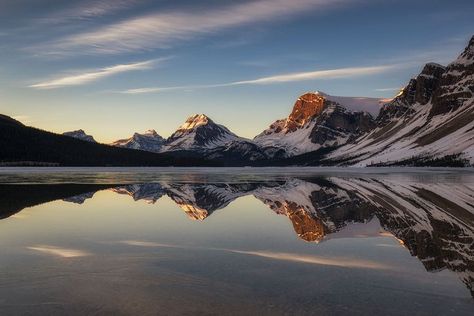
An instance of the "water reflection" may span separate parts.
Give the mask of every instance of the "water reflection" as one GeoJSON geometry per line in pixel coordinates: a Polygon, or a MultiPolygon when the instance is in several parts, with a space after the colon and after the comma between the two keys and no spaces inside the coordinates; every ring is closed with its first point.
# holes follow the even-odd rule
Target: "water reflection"
{"type": "MultiPolygon", "coordinates": [[[[466,184],[440,183],[425,181],[406,181],[402,178],[361,177],[357,178],[333,177],[302,177],[267,181],[203,182],[184,182],[162,181],[155,183],[127,184],[52,184],[0,185],[0,218],[10,217],[25,208],[59,199],[69,202],[81,204],[94,197],[94,193],[100,190],[110,190],[118,194],[131,196],[134,200],[154,204],[165,195],[169,197],[193,220],[203,221],[217,211],[223,209],[239,197],[250,195],[261,201],[277,214],[286,216],[291,223],[297,236],[305,241],[317,243],[328,239],[342,237],[362,237],[387,234],[395,236],[408,251],[419,259],[427,270],[434,272],[446,269],[456,273],[473,295],[474,269],[474,189],[466,184]],[[370,230],[375,220],[381,224],[370,230]]],[[[298,257],[285,253],[234,251],[244,254],[284,260],[331,264],[330,260],[313,257],[298,257]]],[[[30,248],[36,251],[66,257],[88,255],[80,250],[55,248],[50,246],[37,245],[30,248]]],[[[128,241],[129,245],[154,247],[167,245],[138,241],[128,241]]]]}

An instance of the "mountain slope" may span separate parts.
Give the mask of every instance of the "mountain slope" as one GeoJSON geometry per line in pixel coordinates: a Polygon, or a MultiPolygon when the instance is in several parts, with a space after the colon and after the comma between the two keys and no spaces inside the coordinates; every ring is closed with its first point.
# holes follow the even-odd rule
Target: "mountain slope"
{"type": "Polygon", "coordinates": [[[474,164],[474,36],[464,51],[454,62],[445,67],[433,63],[427,64],[416,78],[412,79],[396,98],[382,108],[377,119],[377,124],[374,130],[358,139],[354,143],[342,147],[328,155],[326,162],[362,166],[375,165],[410,164],[456,164],[474,164]]]}

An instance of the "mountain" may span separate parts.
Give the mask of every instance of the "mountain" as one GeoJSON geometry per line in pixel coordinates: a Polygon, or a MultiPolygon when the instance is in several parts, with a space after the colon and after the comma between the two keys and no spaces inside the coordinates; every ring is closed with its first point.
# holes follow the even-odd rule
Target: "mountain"
{"type": "Polygon", "coordinates": [[[225,127],[221,125],[214,123],[210,118],[203,114],[195,114],[187,119],[166,141],[162,151],[181,151],[185,150],[192,151],[204,151],[226,145],[228,142],[244,140],[225,127]]]}
{"type": "Polygon", "coordinates": [[[67,136],[72,137],[86,141],[96,143],[95,139],[92,136],[85,133],[84,130],[80,129],[79,130],[67,132],[64,132],[63,135],[67,136]]]}
{"type": "MultiPolygon", "coordinates": [[[[293,109],[288,118],[279,120],[273,123],[270,127],[254,138],[254,142],[266,150],[267,153],[274,152],[279,154],[273,154],[273,157],[284,156],[289,157],[318,150],[322,148],[340,146],[355,139],[362,134],[371,130],[375,125],[373,118],[368,112],[353,112],[348,110],[335,101],[330,100],[330,96],[316,92],[314,93],[307,93],[299,97],[294,105],[293,109]]],[[[346,98],[345,102],[349,102],[349,98],[346,98]]]]}
{"type": "Polygon", "coordinates": [[[182,157],[195,157],[209,161],[222,166],[231,166],[250,165],[256,161],[265,161],[268,157],[264,150],[258,145],[251,140],[240,137],[235,134],[223,125],[217,124],[207,116],[203,114],[197,114],[188,118],[185,123],[178,128],[165,142],[160,152],[169,152],[182,157]]]}
{"type": "Polygon", "coordinates": [[[140,150],[153,152],[157,153],[160,152],[163,145],[165,141],[155,130],[149,130],[142,134],[136,133],[131,137],[127,139],[118,140],[110,144],[113,146],[132,149],[136,149],[140,150]]]}
{"type": "MultiPolygon", "coordinates": [[[[369,113],[360,111],[354,112],[345,108],[365,108],[378,109],[382,100],[377,98],[351,97],[333,97],[321,92],[315,92],[305,94],[298,98],[288,118],[277,121],[266,130],[252,140],[239,137],[224,126],[216,123],[205,114],[196,114],[190,117],[166,140],[162,138],[153,130],[142,134],[135,133],[132,138],[116,141],[110,145],[115,146],[162,153],[172,153],[184,159],[189,158],[203,159],[217,165],[226,166],[256,165],[262,166],[282,159],[327,148],[331,149],[342,145],[353,140],[374,127],[374,121],[369,113]]],[[[292,159],[281,162],[285,164],[293,164],[292,159]]],[[[327,151],[321,150],[319,154],[324,155],[327,151]]]]}
{"type": "Polygon", "coordinates": [[[0,115],[0,165],[6,166],[15,165],[69,166],[176,166],[205,165],[209,163],[195,158],[182,158],[173,156],[169,154],[160,154],[115,147],[85,141],[71,137],[48,132],[27,126],[7,116],[0,115]]]}
{"type": "Polygon", "coordinates": [[[353,142],[342,147],[329,154],[326,160],[327,164],[337,164],[362,166],[375,165],[441,165],[462,166],[474,164],[474,36],[466,48],[457,59],[446,67],[433,63],[426,64],[419,75],[411,80],[403,90],[390,102],[384,105],[376,119],[376,125],[374,129],[353,142]]]}

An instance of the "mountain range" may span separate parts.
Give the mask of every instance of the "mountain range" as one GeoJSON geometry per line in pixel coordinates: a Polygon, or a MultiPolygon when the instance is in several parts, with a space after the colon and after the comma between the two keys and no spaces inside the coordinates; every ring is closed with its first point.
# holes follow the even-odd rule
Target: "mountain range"
{"type": "MultiPolygon", "coordinates": [[[[190,117],[166,140],[154,130],[135,134],[129,138],[115,141],[108,146],[147,152],[181,159],[182,163],[187,164],[192,160],[198,165],[204,164],[222,166],[309,165],[380,166],[402,165],[415,166],[474,166],[474,36],[459,57],[447,66],[431,63],[426,64],[419,75],[409,81],[396,97],[390,100],[368,98],[332,96],[321,92],[311,92],[301,95],[296,101],[291,112],[287,118],[277,120],[266,129],[252,139],[240,137],[224,126],[216,123],[205,114],[197,114],[190,117]],[[379,109],[376,117],[362,109],[379,109]]],[[[64,133],[67,137],[95,143],[95,139],[82,130],[64,133]]],[[[13,119],[4,117],[0,122],[7,123],[11,126],[13,119]]],[[[0,155],[0,161],[8,162],[8,155],[0,155]]]]}

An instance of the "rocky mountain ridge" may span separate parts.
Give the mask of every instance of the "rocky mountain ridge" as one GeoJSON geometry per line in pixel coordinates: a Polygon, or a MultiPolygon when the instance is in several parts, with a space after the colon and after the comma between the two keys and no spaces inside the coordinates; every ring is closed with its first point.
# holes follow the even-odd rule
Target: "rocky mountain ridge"
{"type": "MultiPolygon", "coordinates": [[[[320,92],[310,92],[299,97],[295,103],[291,112],[286,119],[278,120],[252,140],[240,137],[224,126],[216,123],[210,118],[204,114],[196,114],[190,117],[166,140],[153,131],[153,140],[146,134],[134,134],[131,138],[117,141],[110,145],[155,152],[171,152],[197,156],[207,159],[237,163],[253,162],[292,156],[327,147],[339,146],[355,138],[369,129],[373,126],[373,119],[369,113],[360,111],[356,112],[349,111],[338,103],[330,100],[330,96],[320,92]]],[[[349,97],[336,97],[343,98],[347,101],[349,97]]],[[[365,103],[367,98],[363,98],[365,103]]],[[[376,99],[370,101],[374,103],[376,99]]]]}
{"type": "Polygon", "coordinates": [[[457,59],[446,67],[433,63],[426,64],[420,74],[411,80],[403,90],[390,102],[383,106],[376,120],[376,125],[374,129],[361,137],[329,154],[326,160],[327,164],[336,164],[366,166],[370,165],[423,164],[433,165],[437,163],[441,165],[456,162],[460,165],[474,165],[474,36],[466,48],[457,59]]]}
{"type": "MultiPolygon", "coordinates": [[[[366,98],[336,97],[320,92],[307,92],[297,99],[288,117],[276,121],[253,139],[241,138],[224,126],[216,123],[205,114],[197,114],[188,118],[169,138],[165,139],[152,130],[142,133],[135,133],[132,137],[114,142],[109,145],[169,155],[183,161],[199,161],[207,165],[224,166],[313,165],[368,166],[388,166],[397,165],[420,166],[474,166],[474,36],[458,58],[446,67],[432,62],[425,65],[418,76],[414,78],[391,100],[384,102],[380,99],[366,98]],[[382,107],[375,119],[368,112],[348,110],[369,105],[373,108],[382,107]]],[[[9,130],[26,127],[7,117],[0,117],[0,124],[9,130]]],[[[64,134],[89,142],[95,141],[82,130],[64,134]]],[[[18,156],[18,148],[12,145],[15,154],[7,159],[18,156]]],[[[22,153],[22,160],[29,155],[22,153]]],[[[48,142],[48,146],[55,146],[48,142]]]]}

